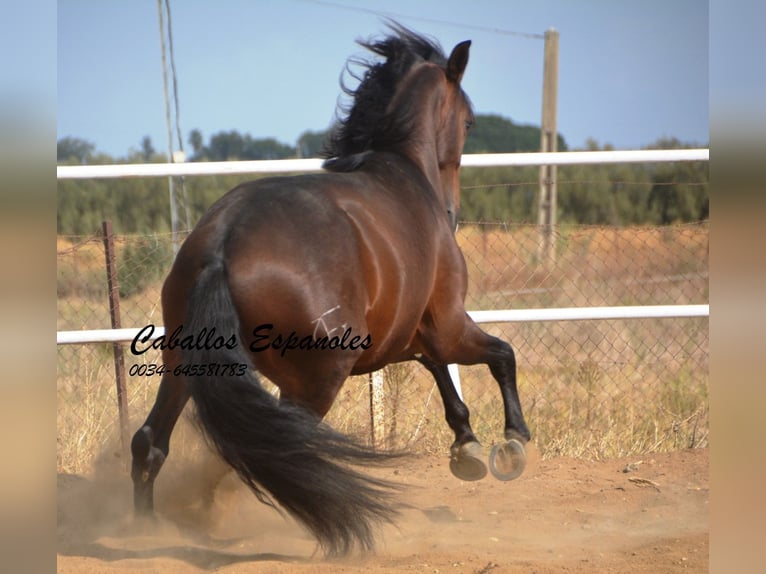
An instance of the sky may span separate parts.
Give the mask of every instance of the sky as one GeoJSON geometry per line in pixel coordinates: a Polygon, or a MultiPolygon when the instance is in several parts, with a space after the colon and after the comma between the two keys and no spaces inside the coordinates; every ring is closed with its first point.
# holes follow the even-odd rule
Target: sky
{"type": "MultiPolygon", "coordinates": [[[[181,132],[188,150],[188,132],[198,128],[206,141],[216,132],[234,130],[258,139],[271,137],[292,146],[305,130],[326,130],[333,122],[341,95],[340,80],[348,57],[365,55],[355,40],[381,36],[386,31],[384,17],[391,17],[414,30],[435,37],[448,53],[460,40],[473,40],[463,86],[479,114],[498,114],[520,124],[541,124],[544,32],[553,27],[560,33],[558,128],[571,149],[584,148],[589,139],[621,149],[638,149],[655,143],[659,138],[674,137],[686,143],[707,146],[709,140],[708,93],[708,2],[704,0],[644,0],[640,1],[572,0],[417,0],[217,0],[170,0],[181,132]]],[[[58,0],[56,137],[77,137],[93,143],[97,150],[119,158],[139,149],[143,138],[148,135],[157,151],[168,150],[163,84],[159,18],[156,0],[58,0]]]]}

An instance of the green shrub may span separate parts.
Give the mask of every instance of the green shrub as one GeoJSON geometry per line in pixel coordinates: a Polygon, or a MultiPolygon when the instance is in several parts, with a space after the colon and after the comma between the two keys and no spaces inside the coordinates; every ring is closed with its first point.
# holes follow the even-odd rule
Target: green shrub
{"type": "Polygon", "coordinates": [[[141,292],[149,285],[165,275],[168,271],[173,257],[171,245],[168,241],[161,241],[155,236],[147,236],[130,241],[124,248],[118,258],[118,278],[121,297],[127,297],[141,292]]]}

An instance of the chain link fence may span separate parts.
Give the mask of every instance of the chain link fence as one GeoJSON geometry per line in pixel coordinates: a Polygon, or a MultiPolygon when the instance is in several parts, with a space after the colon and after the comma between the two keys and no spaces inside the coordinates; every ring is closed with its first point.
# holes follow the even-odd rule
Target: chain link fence
{"type": "MultiPolygon", "coordinates": [[[[674,318],[658,319],[603,320],[484,324],[484,329],[510,343],[516,351],[522,404],[534,439],[543,456],[609,457],[708,445],[708,318],[674,318]]],[[[534,225],[463,223],[456,235],[465,255],[470,277],[466,308],[472,310],[707,303],[708,299],[708,223],[652,227],[559,226],[553,234],[554,252],[543,254],[541,229],[534,225]]],[[[112,344],[58,346],[58,469],[63,472],[86,472],[98,456],[124,456],[120,446],[112,344]]],[[[384,369],[384,438],[388,447],[445,454],[454,437],[445,422],[441,399],[430,375],[416,363],[392,365],[384,369]]],[[[110,329],[103,238],[96,232],[90,237],[58,237],[58,330],[110,329]]],[[[160,288],[173,258],[171,235],[115,236],[122,327],[161,325],[160,288]]],[[[503,421],[500,392],[486,367],[460,367],[462,387],[474,430],[486,446],[502,438],[503,421]]],[[[369,377],[352,377],[347,381],[327,419],[337,429],[367,438],[370,434],[369,377]]],[[[153,403],[160,378],[130,375],[132,365],[162,361],[150,352],[137,357],[125,352],[130,430],[141,424],[153,403]]],[[[189,455],[198,441],[183,438],[194,431],[181,429],[174,439],[174,456],[189,455]]]]}

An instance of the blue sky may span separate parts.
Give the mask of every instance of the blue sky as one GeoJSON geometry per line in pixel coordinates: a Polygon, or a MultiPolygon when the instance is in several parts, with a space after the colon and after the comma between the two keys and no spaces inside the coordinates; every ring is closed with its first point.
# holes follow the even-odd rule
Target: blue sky
{"type": "MultiPolygon", "coordinates": [[[[342,0],[170,1],[180,106],[180,122],[185,142],[191,129],[199,129],[206,140],[217,131],[236,130],[256,138],[273,137],[292,146],[303,131],[327,129],[334,117],[340,92],[339,79],[348,57],[364,53],[354,40],[384,33],[383,16],[390,15],[409,27],[437,38],[447,51],[464,38],[473,40],[469,65],[463,83],[478,113],[497,113],[518,123],[540,125],[544,40],[514,33],[542,35],[549,27],[560,32],[558,127],[571,148],[583,147],[588,138],[623,149],[641,148],[665,136],[703,145],[708,143],[708,4],[705,0],[582,1],[452,0],[342,0]]],[[[83,137],[108,154],[122,158],[148,134],[159,151],[167,149],[157,2],[153,0],[60,0],[57,5],[57,137],[83,137]]]]}

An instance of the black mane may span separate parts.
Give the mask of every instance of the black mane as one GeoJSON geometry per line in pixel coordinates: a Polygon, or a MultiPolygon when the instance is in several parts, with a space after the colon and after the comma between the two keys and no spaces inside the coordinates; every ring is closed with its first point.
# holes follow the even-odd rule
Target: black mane
{"type": "Polygon", "coordinates": [[[338,120],[325,143],[321,156],[328,159],[323,163],[325,168],[334,171],[350,171],[360,166],[368,152],[388,150],[407,140],[411,132],[413,108],[405,105],[391,114],[385,114],[399,81],[416,62],[429,61],[446,68],[447,58],[438,42],[418,34],[395,22],[389,22],[388,26],[394,34],[379,41],[357,41],[362,46],[385,59],[381,62],[369,62],[352,59],[346,67],[350,74],[361,81],[355,90],[341,85],[344,92],[353,98],[351,105],[341,111],[346,112],[346,118],[338,120]],[[362,76],[350,71],[349,64],[358,64],[366,68],[362,76]]]}

